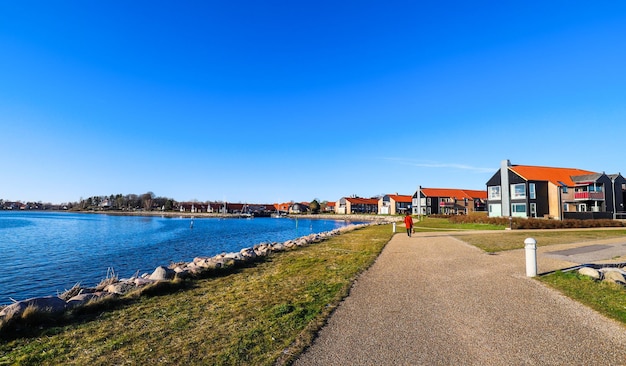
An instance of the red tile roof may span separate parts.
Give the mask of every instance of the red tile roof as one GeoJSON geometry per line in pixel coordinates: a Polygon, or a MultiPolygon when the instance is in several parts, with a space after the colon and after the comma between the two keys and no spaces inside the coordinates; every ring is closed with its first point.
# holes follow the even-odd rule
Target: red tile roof
{"type": "Polygon", "coordinates": [[[548,181],[556,185],[561,185],[561,182],[566,185],[571,187],[576,185],[576,183],[572,181],[571,177],[583,175],[596,174],[595,172],[573,168],[565,168],[551,167],[537,166],[515,165],[510,167],[511,170],[523,178],[527,180],[544,181],[548,181]]]}
{"type": "Polygon", "coordinates": [[[352,204],[362,204],[377,205],[378,203],[378,199],[374,198],[358,198],[351,197],[345,199],[350,202],[352,204]]]}
{"type": "Polygon", "coordinates": [[[412,196],[408,195],[402,195],[388,194],[387,196],[397,202],[412,202],[412,196]]]}
{"type": "Polygon", "coordinates": [[[427,197],[448,197],[458,199],[487,199],[487,191],[475,190],[459,189],[437,188],[422,188],[421,190],[423,194],[427,197]]]}

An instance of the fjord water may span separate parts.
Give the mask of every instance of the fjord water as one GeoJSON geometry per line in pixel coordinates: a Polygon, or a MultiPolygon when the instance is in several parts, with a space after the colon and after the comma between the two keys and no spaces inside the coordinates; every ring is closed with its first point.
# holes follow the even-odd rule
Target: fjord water
{"type": "Polygon", "coordinates": [[[79,283],[84,286],[94,286],[107,276],[107,271],[112,268],[119,278],[127,278],[137,274],[150,273],[159,265],[168,265],[172,262],[191,261],[196,256],[211,256],[225,252],[232,252],[264,242],[281,242],[313,233],[320,233],[351,224],[348,220],[336,220],[269,218],[239,219],[204,218],[145,216],[124,216],[97,214],[82,214],[59,212],[26,212],[2,211],[0,215],[0,281],[0,304],[9,304],[11,299],[20,300],[32,297],[55,295],[79,283]]]}

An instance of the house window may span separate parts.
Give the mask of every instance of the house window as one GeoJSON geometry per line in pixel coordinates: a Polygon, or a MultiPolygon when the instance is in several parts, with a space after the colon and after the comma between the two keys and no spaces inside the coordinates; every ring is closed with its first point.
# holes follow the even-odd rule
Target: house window
{"type": "Polygon", "coordinates": [[[563,193],[567,193],[568,192],[568,188],[566,186],[562,186],[562,191],[563,193]]]}
{"type": "Polygon", "coordinates": [[[565,203],[563,205],[563,210],[564,212],[568,212],[569,210],[569,204],[565,203]]]}
{"type": "Polygon", "coordinates": [[[587,210],[587,205],[583,203],[584,204],[579,204],[579,212],[586,212],[587,210]]]}
{"type": "Polygon", "coordinates": [[[537,217],[537,214],[536,203],[530,203],[530,211],[531,217],[537,217]]]}
{"type": "Polygon", "coordinates": [[[525,199],[526,197],[526,185],[523,183],[519,184],[512,184],[511,187],[511,191],[512,199],[525,199]]]}
{"type": "Polygon", "coordinates": [[[526,213],[526,204],[524,203],[515,203],[513,204],[512,205],[512,212],[515,213],[526,213]]]}
{"type": "Polygon", "coordinates": [[[427,198],[427,206],[430,206],[431,204],[431,198],[429,198],[431,197],[427,198]]]}
{"type": "Polygon", "coordinates": [[[512,204],[511,205],[511,214],[512,216],[521,217],[525,217],[526,215],[526,204],[524,203],[514,203],[512,204]]]}
{"type": "Polygon", "coordinates": [[[500,186],[490,186],[489,188],[488,186],[489,200],[499,200],[501,199],[501,195],[500,186]]]}
{"type": "Polygon", "coordinates": [[[535,183],[530,183],[529,186],[529,193],[530,199],[536,199],[535,183]]]}

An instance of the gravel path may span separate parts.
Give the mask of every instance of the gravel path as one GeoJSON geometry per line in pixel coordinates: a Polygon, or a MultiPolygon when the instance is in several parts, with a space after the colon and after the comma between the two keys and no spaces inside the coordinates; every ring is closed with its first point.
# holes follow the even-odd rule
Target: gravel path
{"type": "Polygon", "coordinates": [[[476,248],[444,234],[423,233],[409,238],[403,234],[395,235],[372,267],[355,282],[350,294],[339,306],[312,346],[296,361],[295,365],[566,365],[626,365],[626,327],[606,318],[534,280],[526,277],[523,250],[513,251],[504,255],[489,255],[476,248]]]}

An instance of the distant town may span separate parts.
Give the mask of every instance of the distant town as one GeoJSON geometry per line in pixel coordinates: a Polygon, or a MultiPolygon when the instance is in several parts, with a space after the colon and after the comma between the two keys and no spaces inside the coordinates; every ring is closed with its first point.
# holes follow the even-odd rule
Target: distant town
{"type": "Polygon", "coordinates": [[[402,214],[423,215],[441,214],[446,215],[468,215],[474,213],[482,213],[490,217],[510,217],[552,219],[558,220],[571,219],[626,219],[626,178],[619,173],[609,174],[574,168],[521,165],[512,164],[509,160],[503,160],[494,174],[486,183],[486,190],[476,190],[456,188],[428,188],[420,186],[413,194],[388,194],[366,198],[355,195],[342,197],[335,201],[314,199],[310,202],[290,202],[266,204],[207,201],[179,202],[171,198],[157,197],[153,193],[100,196],[93,196],[76,202],[57,205],[38,202],[13,202],[0,199],[0,209],[6,210],[124,211],[129,212],[153,211],[250,215],[259,217],[272,215],[333,213],[344,214],[398,215],[402,214]]]}

